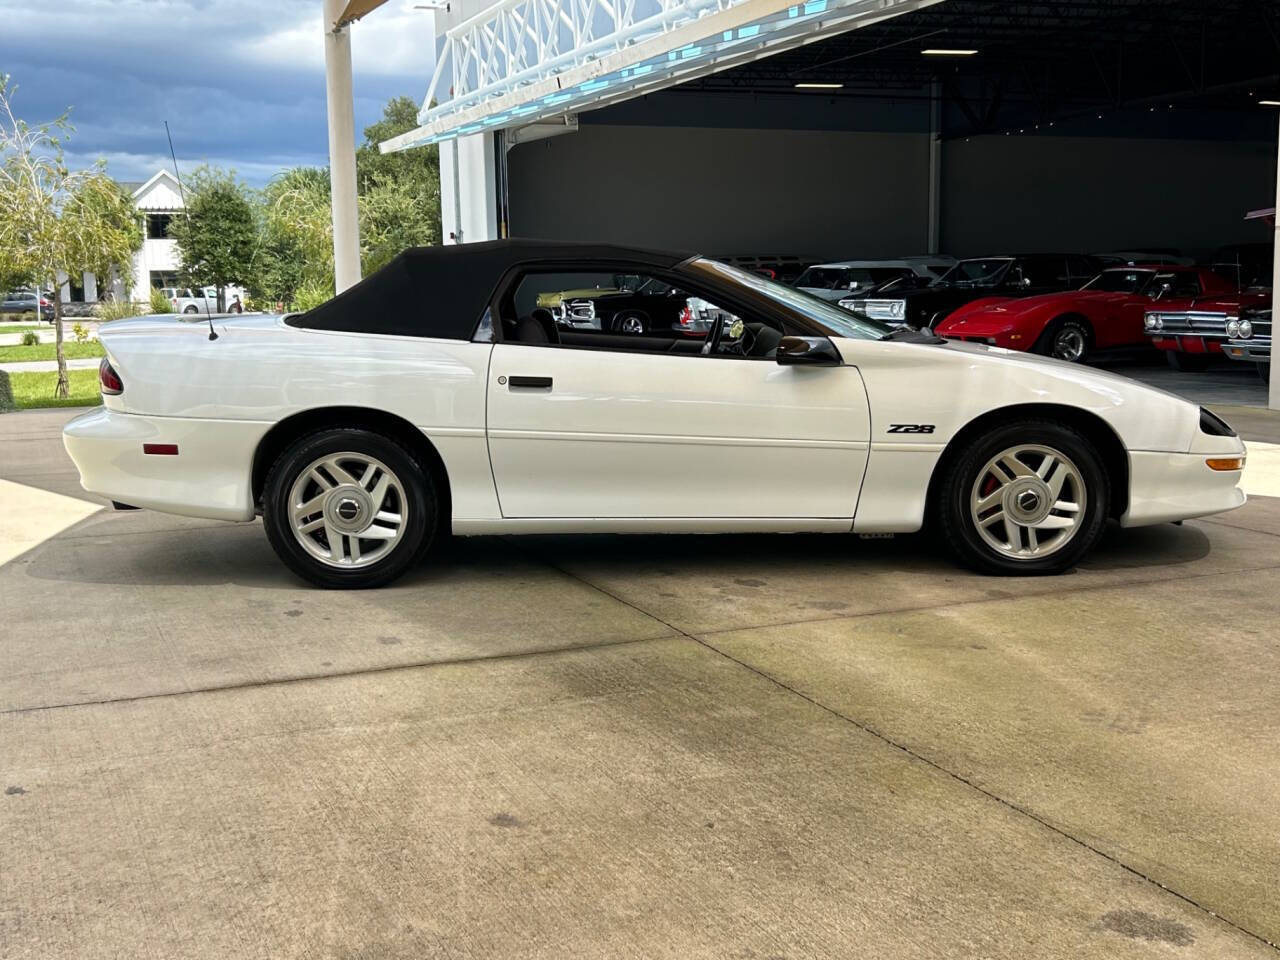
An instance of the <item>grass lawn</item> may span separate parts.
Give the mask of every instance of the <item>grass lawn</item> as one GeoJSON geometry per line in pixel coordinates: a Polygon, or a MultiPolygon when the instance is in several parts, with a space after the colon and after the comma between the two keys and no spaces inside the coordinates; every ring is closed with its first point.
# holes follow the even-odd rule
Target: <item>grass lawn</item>
{"type": "Polygon", "coordinates": [[[66,400],[57,399],[54,395],[57,378],[56,372],[36,372],[12,373],[8,375],[15,405],[19,409],[29,409],[49,407],[97,405],[101,403],[97,370],[69,370],[69,396],[66,400]]]}
{"type": "Polygon", "coordinates": [[[0,323],[0,333],[20,333],[29,330],[40,329],[34,322],[28,323],[0,323]]]}
{"type": "MultiPolygon", "coordinates": [[[[29,346],[22,345],[0,346],[0,363],[26,361],[55,360],[55,343],[42,343],[29,346]]],[[[91,358],[104,356],[104,351],[100,343],[96,341],[81,343],[71,341],[64,343],[64,354],[67,359],[91,358]]]]}

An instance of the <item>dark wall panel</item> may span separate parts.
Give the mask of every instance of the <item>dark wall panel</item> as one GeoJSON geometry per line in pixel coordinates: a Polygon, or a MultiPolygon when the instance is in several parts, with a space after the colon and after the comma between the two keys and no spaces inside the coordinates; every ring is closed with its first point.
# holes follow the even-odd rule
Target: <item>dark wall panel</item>
{"type": "Polygon", "coordinates": [[[1010,249],[1098,252],[1142,246],[1178,247],[1193,255],[1206,254],[1221,243],[1271,240],[1271,228],[1242,220],[1248,210],[1271,206],[1275,200],[1275,144],[1172,140],[1001,136],[945,143],[943,157],[943,246],[961,255],[978,255],[1010,249]]]}
{"type": "MultiPolygon", "coordinates": [[[[511,218],[513,235],[559,239],[592,239],[720,254],[790,254],[828,258],[893,256],[926,252],[928,151],[925,134],[584,124],[580,132],[523,145],[509,153],[511,218]]],[[[1275,145],[1263,142],[1000,136],[943,143],[942,250],[962,256],[1017,250],[1097,252],[1141,246],[1176,247],[1198,256],[1223,243],[1270,240],[1268,227],[1242,221],[1246,210],[1272,205],[1275,192],[1275,145]]]]}
{"type": "Polygon", "coordinates": [[[518,146],[509,153],[511,226],[515,236],[561,239],[591,239],[719,254],[796,254],[822,257],[899,255],[924,252],[927,214],[927,139],[922,135],[902,134],[584,125],[579,132],[518,146]]]}

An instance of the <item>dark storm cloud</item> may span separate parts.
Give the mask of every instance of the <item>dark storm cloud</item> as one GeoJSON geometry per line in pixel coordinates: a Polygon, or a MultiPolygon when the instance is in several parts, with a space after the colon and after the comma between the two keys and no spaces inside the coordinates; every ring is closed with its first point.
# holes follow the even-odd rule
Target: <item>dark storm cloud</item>
{"type": "MultiPolygon", "coordinates": [[[[57,0],[38,9],[30,0],[0,0],[0,67],[20,88],[15,100],[16,111],[30,122],[53,118],[70,105],[76,130],[67,154],[78,165],[102,156],[117,179],[144,179],[169,160],[163,121],[168,119],[180,161],[186,169],[203,161],[236,168],[250,183],[261,184],[282,167],[328,162],[320,0],[251,3],[246,0],[122,0],[57,0]]],[[[353,28],[357,130],[377,118],[386,99],[403,94],[421,100],[434,58],[429,15],[394,0],[353,28]]]]}

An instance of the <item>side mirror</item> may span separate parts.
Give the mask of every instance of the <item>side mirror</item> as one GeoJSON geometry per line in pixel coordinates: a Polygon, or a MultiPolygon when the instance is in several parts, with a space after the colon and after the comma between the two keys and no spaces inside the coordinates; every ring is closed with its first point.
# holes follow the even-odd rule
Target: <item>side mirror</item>
{"type": "Polygon", "coordinates": [[[775,354],[776,362],[781,365],[803,365],[836,366],[842,365],[843,360],[833,343],[827,337],[808,337],[786,336],[780,341],[775,354]]]}

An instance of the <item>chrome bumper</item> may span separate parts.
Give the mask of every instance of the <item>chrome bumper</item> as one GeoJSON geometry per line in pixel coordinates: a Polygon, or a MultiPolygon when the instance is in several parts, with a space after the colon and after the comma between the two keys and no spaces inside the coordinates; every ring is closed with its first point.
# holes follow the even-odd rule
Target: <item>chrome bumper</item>
{"type": "Polygon", "coordinates": [[[1229,340],[1224,344],[1222,349],[1224,354],[1231,359],[1252,362],[1269,363],[1271,358],[1271,338],[1259,338],[1261,339],[1237,340],[1229,340]]]}

